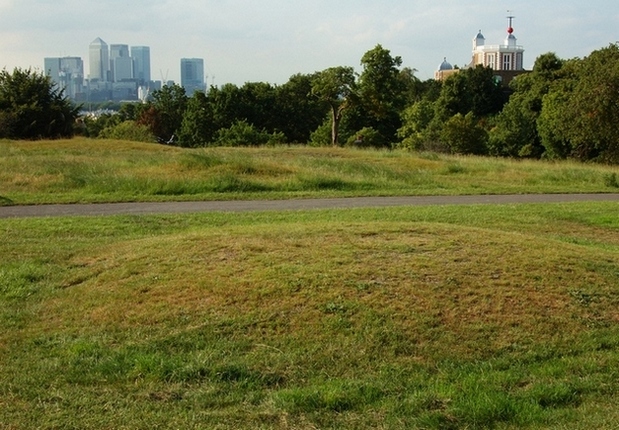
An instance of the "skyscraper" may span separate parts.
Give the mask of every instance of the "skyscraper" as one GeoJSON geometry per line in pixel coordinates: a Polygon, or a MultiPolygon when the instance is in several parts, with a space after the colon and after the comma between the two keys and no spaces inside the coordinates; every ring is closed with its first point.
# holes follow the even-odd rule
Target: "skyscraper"
{"type": "Polygon", "coordinates": [[[97,80],[105,82],[109,81],[109,54],[108,45],[100,38],[96,38],[89,46],[89,80],[97,80]]]}
{"type": "Polygon", "coordinates": [[[150,62],[150,48],[146,46],[131,46],[131,55],[133,62],[133,77],[138,80],[138,85],[148,85],[151,79],[150,62]]]}
{"type": "Polygon", "coordinates": [[[59,83],[60,67],[60,57],[49,57],[44,59],[44,71],[46,75],[50,77],[55,82],[59,83]]]}
{"type": "Polygon", "coordinates": [[[56,83],[60,89],[64,90],[66,95],[74,99],[83,91],[84,68],[82,59],[79,57],[53,57],[44,59],[45,74],[51,78],[56,83]]]}
{"type": "Polygon", "coordinates": [[[190,96],[196,91],[205,91],[206,89],[204,73],[204,60],[197,58],[181,58],[181,86],[185,88],[186,93],[190,96]]]}
{"type": "Polygon", "coordinates": [[[114,82],[120,82],[125,80],[129,80],[133,78],[133,63],[129,53],[129,49],[128,45],[122,44],[112,44],[110,47],[110,60],[111,80],[114,82]]]}

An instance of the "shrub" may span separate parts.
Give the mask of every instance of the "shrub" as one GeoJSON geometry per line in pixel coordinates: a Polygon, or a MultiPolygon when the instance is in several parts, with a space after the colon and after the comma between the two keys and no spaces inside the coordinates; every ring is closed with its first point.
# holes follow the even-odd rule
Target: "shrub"
{"type": "Polygon", "coordinates": [[[331,125],[329,122],[325,122],[319,126],[315,131],[310,134],[310,138],[309,145],[311,146],[318,147],[331,146],[331,125]]]}
{"type": "Polygon", "coordinates": [[[377,131],[370,127],[365,127],[350,137],[346,142],[346,146],[350,146],[364,148],[380,148],[385,147],[387,143],[385,138],[377,131]]]}
{"type": "Polygon", "coordinates": [[[460,154],[469,154],[482,155],[487,153],[488,133],[482,127],[478,125],[471,112],[466,115],[456,114],[446,122],[440,134],[440,138],[444,142],[451,148],[452,152],[460,154]]]}
{"type": "Polygon", "coordinates": [[[121,140],[126,140],[144,142],[153,142],[155,139],[148,126],[139,124],[134,121],[128,120],[116,125],[104,128],[99,134],[99,138],[105,138],[121,140]]]}
{"type": "Polygon", "coordinates": [[[269,133],[264,130],[257,130],[255,126],[244,120],[238,120],[231,127],[224,129],[220,129],[216,134],[215,145],[222,146],[249,146],[272,145],[281,144],[285,143],[285,136],[280,132],[269,133]]]}
{"type": "Polygon", "coordinates": [[[619,182],[617,176],[617,174],[613,172],[608,174],[604,176],[604,182],[606,186],[614,188],[619,188],[619,182]]]}

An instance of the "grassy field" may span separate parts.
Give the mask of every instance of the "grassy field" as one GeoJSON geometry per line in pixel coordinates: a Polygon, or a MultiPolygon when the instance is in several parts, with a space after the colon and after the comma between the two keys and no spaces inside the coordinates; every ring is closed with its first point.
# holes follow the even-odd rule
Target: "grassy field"
{"type": "MultiPolygon", "coordinates": [[[[619,421],[619,221],[617,202],[542,205],[462,206],[180,215],[0,219],[0,429],[377,429],[568,429],[617,428],[619,421]]],[[[617,167],[380,151],[304,147],[183,149],[151,144],[75,139],[51,142],[0,142],[0,205],[83,202],[292,198],[373,195],[618,192],[617,167]]]]}
{"type": "Polygon", "coordinates": [[[386,151],[297,147],[186,149],[161,145],[78,138],[72,140],[32,142],[0,141],[0,205],[53,203],[251,199],[273,199],[340,196],[493,194],[601,192],[617,192],[619,188],[619,168],[615,167],[564,162],[555,163],[386,151]]]}
{"type": "MultiPolygon", "coordinates": [[[[463,206],[156,216],[79,217],[0,220],[0,424],[0,429],[231,429],[484,429],[616,429],[619,421],[619,208],[616,202],[541,205],[463,206]]],[[[389,164],[390,154],[371,154],[389,164]]],[[[397,154],[398,163],[415,160],[397,154]]]]}

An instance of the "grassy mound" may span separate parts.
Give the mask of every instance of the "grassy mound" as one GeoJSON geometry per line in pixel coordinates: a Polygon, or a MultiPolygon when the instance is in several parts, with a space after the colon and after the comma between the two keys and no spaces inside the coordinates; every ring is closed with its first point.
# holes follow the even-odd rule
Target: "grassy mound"
{"type": "Polygon", "coordinates": [[[619,226],[616,203],[400,208],[240,214],[205,214],[174,216],[0,220],[0,363],[0,422],[11,428],[399,428],[604,428],[619,420],[617,404],[619,357],[619,226]]]}
{"type": "Polygon", "coordinates": [[[610,192],[617,192],[617,167],[579,164],[571,162],[550,163],[546,162],[412,153],[400,151],[379,151],[344,148],[324,148],[294,147],[186,149],[154,144],[77,138],[65,141],[20,142],[0,141],[0,205],[46,203],[247,199],[278,199],[302,197],[401,195],[433,195],[610,192]]]}

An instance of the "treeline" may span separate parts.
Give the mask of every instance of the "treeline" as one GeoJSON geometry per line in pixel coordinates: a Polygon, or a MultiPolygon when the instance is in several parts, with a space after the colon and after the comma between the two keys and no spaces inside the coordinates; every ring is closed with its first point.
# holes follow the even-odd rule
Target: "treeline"
{"type": "Polygon", "coordinates": [[[344,144],[354,136],[364,134],[363,145],[389,148],[397,139],[397,131],[401,124],[400,114],[407,105],[422,99],[425,93],[438,90],[441,86],[433,81],[421,82],[410,68],[401,68],[402,58],[391,56],[390,52],[379,45],[361,58],[362,72],[357,75],[351,67],[336,67],[311,74],[296,74],[283,85],[273,85],[266,83],[247,83],[241,86],[227,84],[221,87],[211,87],[207,93],[198,92],[189,97],[179,85],[167,86],[152,94],[152,100],[143,105],[124,104],[118,114],[87,122],[87,131],[90,136],[119,137],[137,127],[146,140],[152,134],[162,141],[185,147],[255,145],[282,143],[321,145],[344,144]]]}
{"type": "Polygon", "coordinates": [[[459,70],[443,82],[418,80],[413,69],[401,68],[402,60],[379,45],[364,54],[360,61],[361,70],[358,74],[350,67],[335,67],[311,74],[295,74],[285,84],[249,83],[239,86],[229,84],[188,96],[180,85],[166,86],[152,94],[151,100],[144,104],[123,104],[117,114],[77,119],[77,110],[44,76],[18,70],[11,74],[5,71],[0,74],[0,137],[18,138],[61,137],[76,132],[87,136],[163,142],[186,147],[261,145],[290,143],[316,145],[347,145],[382,148],[400,148],[468,154],[556,159],[561,158],[619,163],[619,138],[616,124],[619,117],[619,45],[612,44],[581,59],[562,60],[551,52],[538,57],[532,71],[519,76],[505,89],[495,78],[492,69],[480,67],[459,70]],[[38,97],[46,83],[51,85],[45,96],[38,97]]]}

